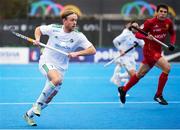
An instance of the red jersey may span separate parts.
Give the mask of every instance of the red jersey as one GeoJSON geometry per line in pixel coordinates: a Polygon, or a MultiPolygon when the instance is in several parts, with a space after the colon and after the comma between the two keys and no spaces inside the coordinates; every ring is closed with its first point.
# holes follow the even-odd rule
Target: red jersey
{"type": "MultiPolygon", "coordinates": [[[[163,42],[164,42],[169,32],[170,36],[170,43],[174,44],[176,39],[176,35],[174,29],[172,21],[168,18],[162,21],[163,20],[158,20],[155,16],[154,18],[146,20],[143,26],[143,30],[146,32],[150,33],[152,35],[157,39],[163,42]]],[[[145,42],[145,44],[144,49],[149,50],[155,50],[159,52],[161,52],[161,45],[158,43],[154,41],[150,40],[149,40],[143,35],[139,33],[136,33],[136,37],[144,40],[145,42]]]]}
{"type": "MultiPolygon", "coordinates": [[[[164,19],[166,20],[160,20],[156,18],[158,17],[153,17],[155,18],[148,19],[144,22],[143,29],[141,29],[150,34],[152,35],[157,39],[163,42],[164,42],[169,32],[170,36],[170,43],[173,44],[175,43],[176,37],[176,33],[175,33],[172,21],[168,18],[164,19]]],[[[144,35],[138,32],[137,34],[136,32],[136,37],[145,41],[145,46],[144,44],[143,52],[145,60],[149,59],[150,60],[154,62],[153,65],[161,56],[162,48],[160,44],[152,40],[147,39],[144,35]]]]}

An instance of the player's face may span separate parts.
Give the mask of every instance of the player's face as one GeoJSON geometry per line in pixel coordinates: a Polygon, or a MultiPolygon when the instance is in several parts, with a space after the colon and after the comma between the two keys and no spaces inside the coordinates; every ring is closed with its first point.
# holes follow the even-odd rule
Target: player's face
{"type": "Polygon", "coordinates": [[[74,30],[74,28],[75,28],[77,24],[78,16],[76,14],[72,14],[68,16],[67,17],[64,21],[64,25],[67,30],[70,31],[74,30]]]}
{"type": "Polygon", "coordinates": [[[160,8],[157,13],[157,15],[158,19],[163,20],[167,17],[168,11],[167,13],[167,9],[163,8],[160,8]]]}

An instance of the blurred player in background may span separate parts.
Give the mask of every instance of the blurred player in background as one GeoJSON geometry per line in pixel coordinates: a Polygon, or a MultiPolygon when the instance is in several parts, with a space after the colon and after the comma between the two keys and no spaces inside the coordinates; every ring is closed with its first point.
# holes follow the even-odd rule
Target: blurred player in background
{"type": "Polygon", "coordinates": [[[61,15],[63,25],[54,25],[56,24],[44,25],[40,26],[35,29],[35,36],[36,42],[33,44],[38,45],[39,45],[41,35],[48,35],[49,37],[47,44],[55,48],[68,53],[68,56],[65,55],[46,48],[44,50],[40,58],[39,64],[39,68],[42,74],[46,76],[47,78],[44,88],[36,102],[33,104],[32,108],[27,111],[24,115],[24,118],[27,123],[32,126],[36,126],[37,125],[33,119],[34,115],[40,116],[41,112],[41,110],[45,108],[48,104],[58,92],[63,81],[64,74],[68,67],[69,59],[84,55],[89,55],[94,54],[96,53],[96,49],[83,33],[79,32],[75,29],[77,23],[78,17],[77,13],[71,10],[65,10],[61,15]],[[79,51],[74,51],[79,47],[83,48],[83,49],[79,51]]]}
{"type": "Polygon", "coordinates": [[[119,87],[118,90],[120,94],[120,99],[122,103],[125,103],[126,99],[126,92],[134,85],[138,82],[140,78],[141,78],[155,65],[159,67],[162,71],[162,72],[159,78],[158,88],[154,97],[154,100],[163,105],[168,105],[168,103],[163,97],[163,90],[168,79],[168,75],[170,71],[170,65],[166,59],[162,55],[162,46],[153,40],[153,36],[159,40],[163,42],[164,42],[166,38],[168,33],[170,34],[170,41],[169,50],[173,51],[176,38],[176,34],[174,30],[173,23],[168,17],[167,19],[168,11],[168,6],[164,4],[161,4],[157,6],[156,13],[157,13],[155,17],[150,19],[147,19],[144,23],[143,27],[143,31],[147,32],[149,34],[147,37],[140,33],[137,33],[136,36],[137,38],[144,39],[145,43],[143,50],[143,54],[144,58],[137,73],[132,76],[127,84],[123,87],[119,87]]]}
{"type": "MultiPolygon", "coordinates": [[[[121,83],[125,83],[122,85],[124,85],[128,82],[129,78],[130,77],[135,74],[136,68],[136,60],[135,62],[136,56],[136,52],[135,48],[123,56],[119,58],[116,62],[116,66],[114,70],[113,76],[111,77],[110,81],[114,83],[115,85],[120,86],[121,83]],[[122,70],[124,67],[125,72],[122,72],[122,70]]],[[[123,52],[130,48],[136,44],[137,44],[142,47],[144,46],[144,41],[136,38],[134,34],[134,33],[138,32],[132,28],[131,27],[132,25],[136,27],[139,27],[138,23],[136,21],[132,21],[128,23],[122,33],[113,40],[114,46],[116,47],[120,54],[121,54],[125,53],[123,52]]]]}

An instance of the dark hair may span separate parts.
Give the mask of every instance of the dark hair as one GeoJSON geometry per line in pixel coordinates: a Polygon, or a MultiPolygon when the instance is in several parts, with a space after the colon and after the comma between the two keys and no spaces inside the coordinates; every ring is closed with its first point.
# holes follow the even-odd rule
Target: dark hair
{"type": "Polygon", "coordinates": [[[167,10],[168,13],[168,6],[165,4],[161,4],[157,5],[156,13],[157,12],[158,12],[160,8],[163,8],[167,10]]]}
{"type": "Polygon", "coordinates": [[[75,11],[71,10],[65,10],[63,11],[62,11],[61,15],[60,15],[62,19],[66,19],[69,15],[74,14],[76,14],[78,17],[78,15],[75,11]]]}

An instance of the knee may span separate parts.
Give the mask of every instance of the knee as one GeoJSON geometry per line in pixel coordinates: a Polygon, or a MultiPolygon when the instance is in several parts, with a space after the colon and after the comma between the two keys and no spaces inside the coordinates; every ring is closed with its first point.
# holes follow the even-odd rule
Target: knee
{"type": "Polygon", "coordinates": [[[171,68],[170,64],[167,64],[165,68],[164,67],[163,72],[167,73],[168,74],[170,72],[171,68]]]}
{"type": "Polygon", "coordinates": [[[136,74],[136,75],[139,79],[143,77],[145,77],[143,76],[147,73],[143,72],[139,72],[137,73],[136,74]]]}
{"type": "Polygon", "coordinates": [[[131,77],[135,74],[137,73],[133,70],[134,71],[129,71],[129,76],[131,77]]]}
{"type": "Polygon", "coordinates": [[[62,84],[62,79],[60,78],[54,78],[50,81],[56,86],[58,86],[62,84]]]}

